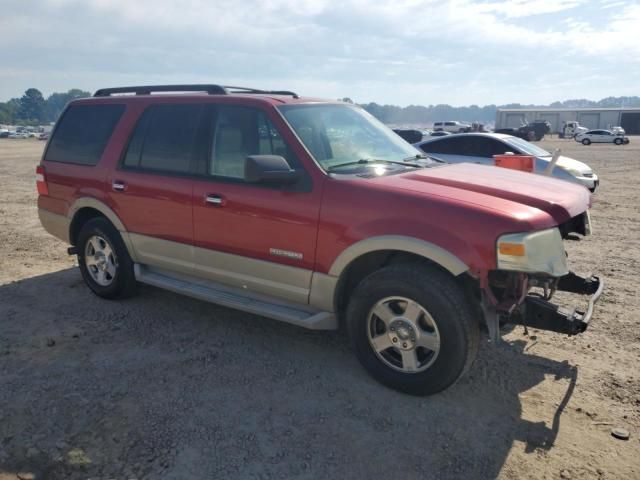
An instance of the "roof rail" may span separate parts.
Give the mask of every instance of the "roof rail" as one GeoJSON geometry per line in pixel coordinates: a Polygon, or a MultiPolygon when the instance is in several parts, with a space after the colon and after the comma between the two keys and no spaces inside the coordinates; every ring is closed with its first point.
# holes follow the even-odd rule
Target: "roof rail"
{"type": "Polygon", "coordinates": [[[115,94],[124,94],[147,95],[151,94],[153,92],[202,92],[210,94],[220,94],[224,95],[228,94],[224,87],[218,85],[208,84],[198,84],[194,85],[162,85],[121,87],[100,89],[95,92],[94,97],[103,97],[115,94]]]}
{"type": "Polygon", "coordinates": [[[94,97],[106,97],[115,94],[124,94],[149,95],[154,92],[201,92],[209,94],[225,95],[237,93],[244,94],[260,94],[283,95],[288,95],[294,98],[300,98],[295,92],[283,90],[263,90],[251,88],[232,86],[225,86],[210,84],[197,84],[195,85],[166,85],[138,86],[107,88],[100,89],[95,92],[94,97]]]}
{"type": "Polygon", "coordinates": [[[228,93],[254,94],[261,94],[282,95],[286,95],[291,96],[294,98],[299,98],[298,94],[294,92],[285,90],[264,90],[244,87],[230,86],[224,86],[228,93]]]}

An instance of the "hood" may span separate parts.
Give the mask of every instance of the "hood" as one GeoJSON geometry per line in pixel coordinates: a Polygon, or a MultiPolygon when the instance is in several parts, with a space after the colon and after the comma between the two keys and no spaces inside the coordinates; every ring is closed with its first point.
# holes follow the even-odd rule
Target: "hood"
{"type": "Polygon", "coordinates": [[[512,215],[517,216],[520,210],[514,203],[537,209],[546,212],[558,223],[562,223],[588,209],[591,202],[590,192],[583,186],[574,183],[540,175],[503,168],[478,164],[462,163],[432,168],[427,168],[398,175],[381,177],[375,181],[384,183],[389,187],[403,189],[421,193],[443,196],[460,201],[476,204],[488,209],[500,209],[504,212],[506,206],[511,205],[512,215]]]}

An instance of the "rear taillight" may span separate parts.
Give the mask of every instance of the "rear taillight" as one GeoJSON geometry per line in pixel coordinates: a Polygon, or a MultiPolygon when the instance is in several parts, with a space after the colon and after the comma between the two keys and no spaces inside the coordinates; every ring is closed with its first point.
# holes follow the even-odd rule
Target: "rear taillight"
{"type": "Polygon", "coordinates": [[[47,195],[49,194],[48,190],[48,186],[46,182],[45,170],[44,166],[37,166],[36,171],[36,182],[37,190],[40,195],[47,195]]]}

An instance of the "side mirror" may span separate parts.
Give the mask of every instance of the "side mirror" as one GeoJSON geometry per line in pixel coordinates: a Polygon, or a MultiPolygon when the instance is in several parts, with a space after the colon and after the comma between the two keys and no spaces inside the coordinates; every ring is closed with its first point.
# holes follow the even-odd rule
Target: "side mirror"
{"type": "Polygon", "coordinates": [[[272,155],[251,155],[246,158],[245,165],[244,178],[247,183],[253,183],[291,184],[298,180],[299,176],[299,172],[292,169],[288,163],[282,156],[272,155]]]}

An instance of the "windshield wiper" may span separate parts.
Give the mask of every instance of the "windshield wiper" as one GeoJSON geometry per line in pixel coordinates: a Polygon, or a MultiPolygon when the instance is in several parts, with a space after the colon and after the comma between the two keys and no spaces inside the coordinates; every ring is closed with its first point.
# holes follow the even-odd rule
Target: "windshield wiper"
{"type": "Polygon", "coordinates": [[[402,162],[408,162],[412,160],[429,160],[434,162],[443,163],[447,163],[435,157],[430,156],[425,154],[417,154],[412,156],[404,158],[402,162]]]}
{"type": "Polygon", "coordinates": [[[422,168],[422,166],[418,164],[412,163],[407,163],[407,161],[396,161],[377,159],[364,158],[357,161],[343,163],[330,166],[327,170],[330,171],[340,168],[353,165],[365,164],[384,163],[389,164],[393,164],[418,168],[422,168]]]}

